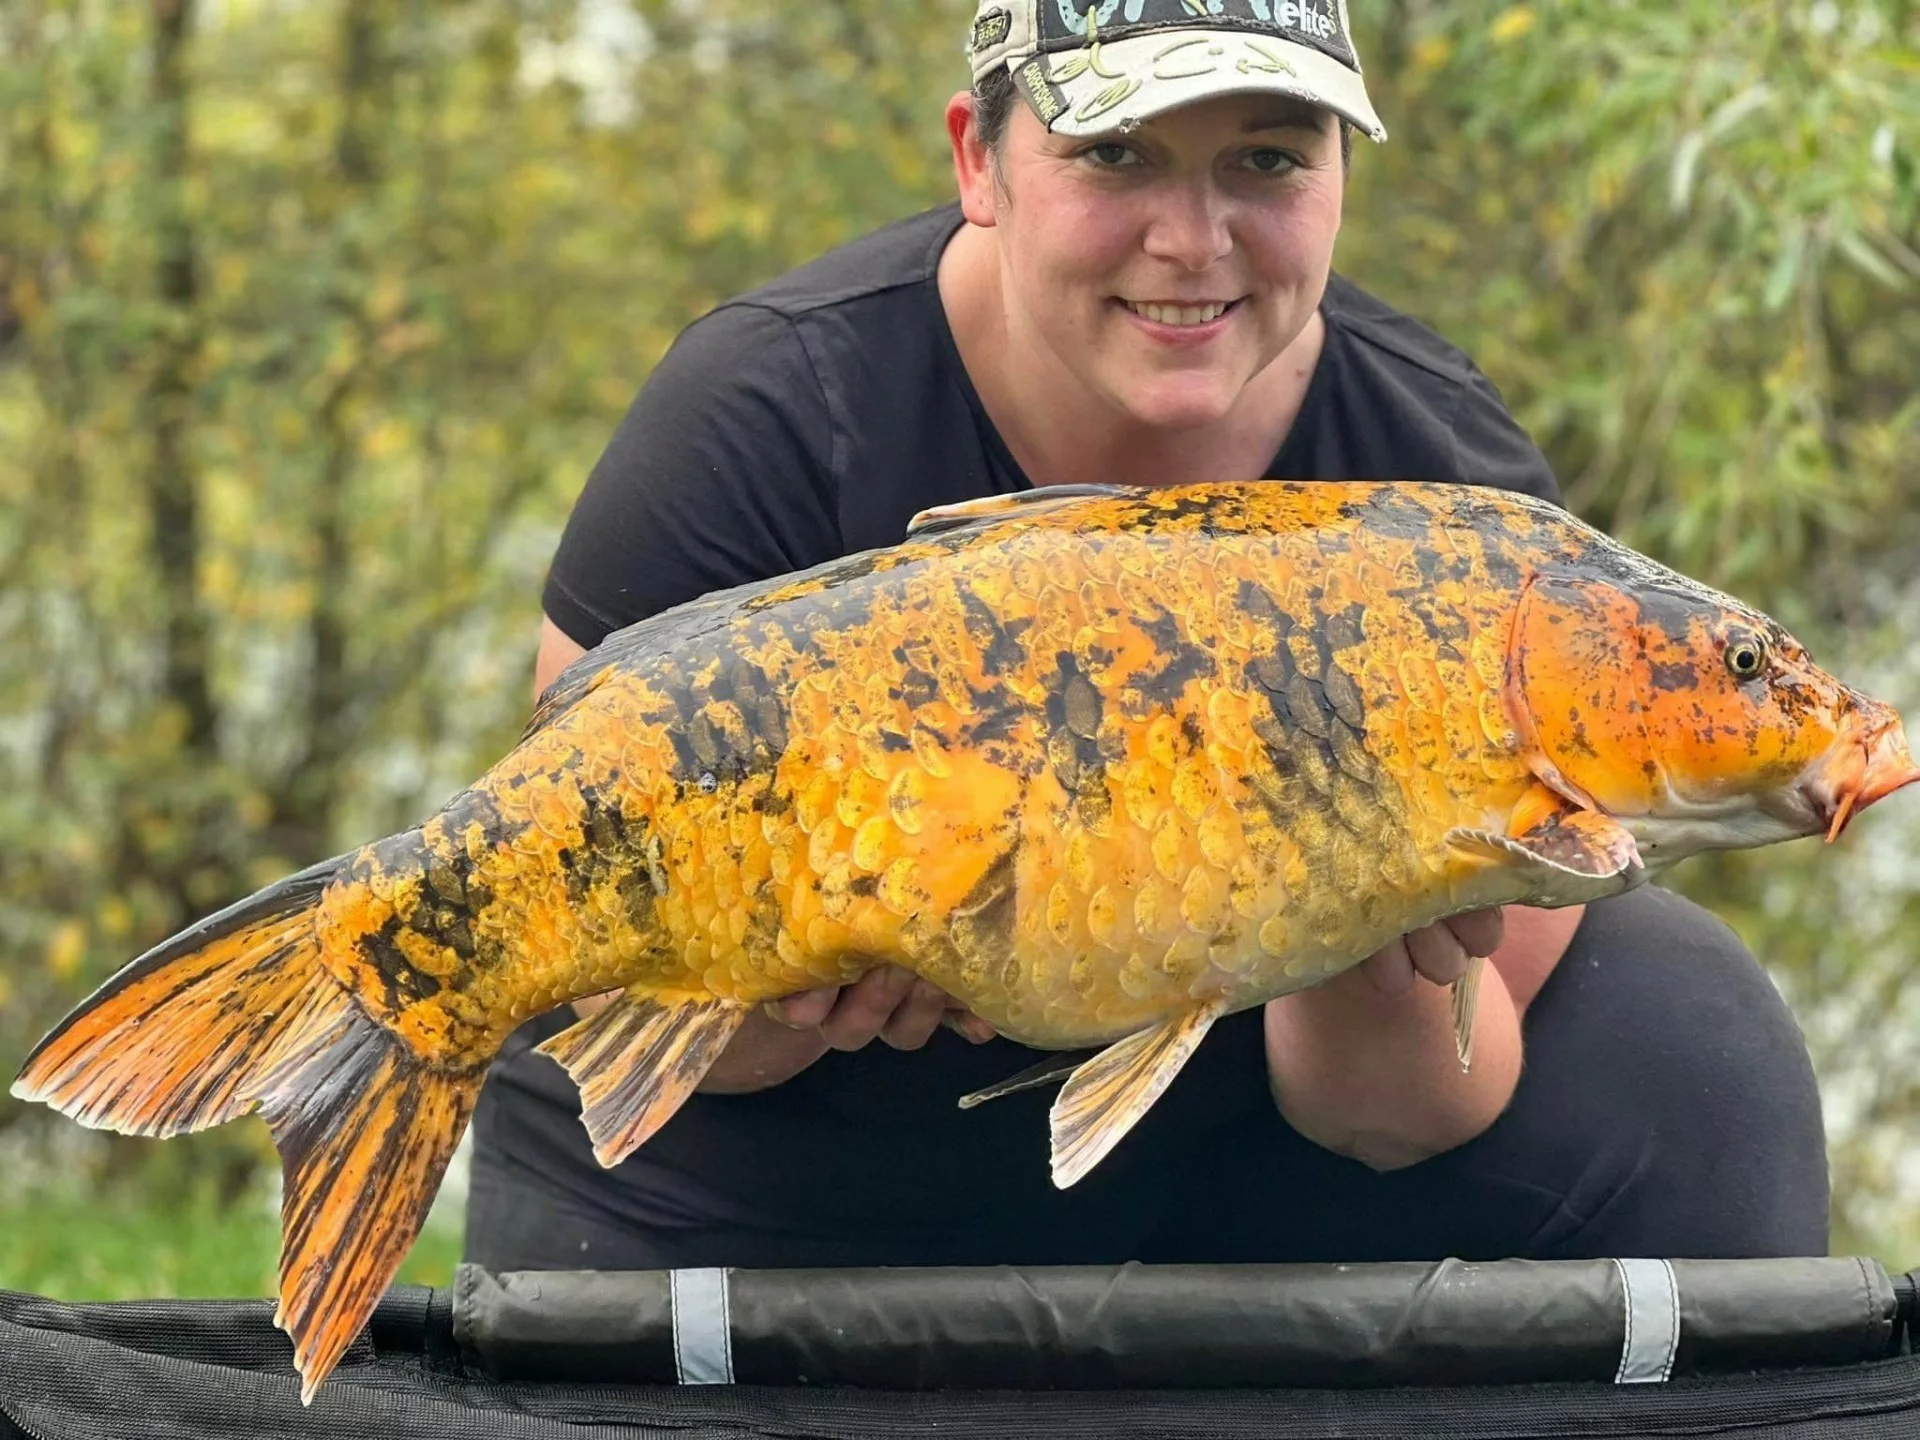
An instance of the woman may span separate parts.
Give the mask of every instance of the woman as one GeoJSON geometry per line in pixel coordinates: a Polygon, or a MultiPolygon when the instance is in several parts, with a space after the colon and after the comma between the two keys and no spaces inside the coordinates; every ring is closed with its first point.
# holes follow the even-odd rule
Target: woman
{"type": "MultiPolygon", "coordinates": [[[[593,1164],[569,1081],[529,1048],[570,1020],[549,1015],[515,1038],[490,1082],[477,1119],[467,1258],[499,1269],[1412,1258],[1439,1256],[1721,1255],[1825,1252],[1827,1188],[1819,1109],[1804,1045],[1768,980],[1723,925],[1665,892],[1644,890],[1589,909],[1462,916],[1411,935],[1335,981],[1222,1022],[1144,1122],[1086,1182],[1063,1194],[1047,1183],[1043,1092],[960,1113],[954,1100],[1032,1060],[899,970],[787,1000],[743,1030],[696,1096],[650,1144],[612,1173],[593,1164]],[[1454,1062],[1445,989],[1475,954],[1491,954],[1470,1075],[1454,1062]]],[[[698,595],[896,541],[919,508],[1043,483],[1163,484],[1238,477],[1458,479],[1558,497],[1546,463],[1466,356],[1330,271],[1353,129],[1383,140],[1336,0],[1103,0],[1089,13],[1062,0],[985,0],[973,31],[973,86],[946,106],[960,203],[889,227],[728,304],[691,326],[651,377],[589,481],[548,578],[538,686],[614,629],[698,595]]]]}

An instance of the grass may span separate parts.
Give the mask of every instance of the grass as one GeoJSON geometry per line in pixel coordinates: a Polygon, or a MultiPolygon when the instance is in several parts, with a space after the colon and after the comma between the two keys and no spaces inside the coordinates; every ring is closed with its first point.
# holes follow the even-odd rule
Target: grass
{"type": "MultiPolygon", "coordinates": [[[[74,1302],[158,1298],[265,1298],[274,1294],[279,1242],[277,1186],[258,1189],[231,1203],[223,1202],[211,1182],[140,1175],[109,1185],[87,1185],[65,1177],[85,1170],[38,1166],[0,1182],[0,1288],[74,1302]]],[[[459,1176],[443,1192],[397,1278],[399,1283],[449,1285],[461,1251],[464,1192],[459,1176]]]]}

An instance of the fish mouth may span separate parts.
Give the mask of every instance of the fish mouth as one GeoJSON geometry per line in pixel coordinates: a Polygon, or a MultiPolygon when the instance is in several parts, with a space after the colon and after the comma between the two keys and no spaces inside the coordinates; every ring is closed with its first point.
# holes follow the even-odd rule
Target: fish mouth
{"type": "Polygon", "coordinates": [[[1830,844],[1839,838],[1855,815],[1901,788],[1920,781],[1920,767],[1911,756],[1899,718],[1890,716],[1865,735],[1843,736],[1796,789],[1830,844]]]}

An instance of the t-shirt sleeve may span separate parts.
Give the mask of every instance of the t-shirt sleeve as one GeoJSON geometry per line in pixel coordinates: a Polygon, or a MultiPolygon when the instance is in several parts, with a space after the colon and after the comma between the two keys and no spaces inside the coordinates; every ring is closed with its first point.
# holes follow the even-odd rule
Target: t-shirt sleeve
{"type": "Polygon", "coordinates": [[[1564,503],[1557,479],[1541,451],[1510,412],[1493,382],[1471,361],[1453,424],[1457,473],[1478,483],[1531,494],[1559,504],[1564,503]]]}
{"type": "Polygon", "coordinates": [[[566,524],[541,599],[546,615],[573,640],[591,649],[611,632],[708,592],[802,569],[841,554],[828,414],[821,386],[791,319],[761,306],[731,305],[709,314],[685,330],[648,378],[595,467],[566,524]]]}

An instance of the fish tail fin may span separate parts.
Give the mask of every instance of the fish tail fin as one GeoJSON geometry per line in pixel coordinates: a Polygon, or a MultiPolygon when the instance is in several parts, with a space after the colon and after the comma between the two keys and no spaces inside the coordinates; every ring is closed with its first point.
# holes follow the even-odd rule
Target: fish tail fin
{"type": "Polygon", "coordinates": [[[662,996],[630,989],[605,1008],[536,1047],[564,1067],[582,1092],[582,1117],[602,1167],[614,1167],[666,1123],[699,1083],[745,1019],[749,1009],[744,1004],[709,996],[662,996]]]}
{"type": "Polygon", "coordinates": [[[283,1160],[284,1186],[279,1325],[292,1336],[306,1401],[366,1321],[416,1235],[478,1095],[484,1071],[454,1072],[431,1066],[369,1016],[322,963],[314,910],[347,861],[343,856],[285,879],[182,932],[122,969],[39,1043],[11,1088],[15,1097],[42,1102],[91,1127],[156,1138],[196,1131],[261,1110],[283,1160]]]}
{"type": "Polygon", "coordinates": [[[15,1097],[44,1103],[89,1127],[159,1138],[207,1128],[250,1112],[259,1092],[249,1083],[274,1064],[283,1050],[326,1021],[318,1014],[316,978],[339,989],[319,965],[313,913],[325,888],[346,862],[341,856],[283,880],[181,932],[127,965],[64,1019],[31,1051],[11,1089],[15,1097]]]}
{"type": "Polygon", "coordinates": [[[335,985],[331,1028],[288,1052],[261,1082],[260,1105],[283,1163],[282,1239],[279,1297],[274,1323],[292,1338],[305,1404],[367,1321],[418,1235],[477,1100],[486,1069],[446,1069],[426,1062],[398,1036],[370,1018],[345,990],[335,985]]]}

